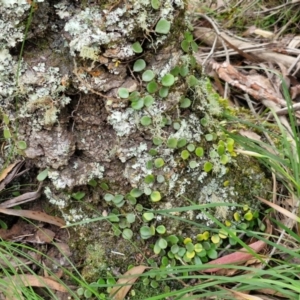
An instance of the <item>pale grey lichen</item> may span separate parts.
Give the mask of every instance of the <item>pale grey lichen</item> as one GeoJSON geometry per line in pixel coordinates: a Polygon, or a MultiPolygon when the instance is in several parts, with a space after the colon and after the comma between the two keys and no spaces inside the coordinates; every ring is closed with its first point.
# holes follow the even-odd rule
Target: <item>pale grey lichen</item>
{"type": "Polygon", "coordinates": [[[62,209],[66,208],[69,204],[69,199],[70,201],[71,196],[65,193],[64,193],[63,197],[62,194],[58,195],[57,194],[52,192],[49,186],[46,186],[44,189],[44,193],[47,198],[48,198],[49,202],[57,207],[62,210],[62,209]]]}
{"type": "Polygon", "coordinates": [[[11,101],[12,97],[16,91],[16,83],[15,72],[17,69],[17,62],[14,60],[10,54],[8,49],[4,48],[0,50],[0,79],[1,77],[0,84],[0,100],[3,106],[7,104],[11,101]]]}
{"type": "Polygon", "coordinates": [[[83,58],[89,59],[95,61],[98,59],[99,51],[100,50],[95,47],[91,48],[93,47],[82,46],[80,50],[80,54],[79,55],[83,58]]]}
{"type": "MultiPolygon", "coordinates": [[[[199,204],[216,203],[238,203],[236,197],[238,197],[238,193],[233,186],[227,187],[222,186],[222,181],[213,178],[208,181],[204,187],[202,187],[201,194],[200,198],[198,200],[199,204]]],[[[224,222],[228,217],[229,211],[233,211],[237,208],[234,206],[222,206],[218,205],[214,207],[215,211],[214,216],[219,220],[224,222]]],[[[196,216],[197,219],[206,220],[206,225],[209,226],[215,223],[208,217],[205,214],[201,213],[196,216]]]]}
{"type": "Polygon", "coordinates": [[[178,139],[182,138],[186,138],[187,142],[193,141],[200,142],[203,137],[203,130],[200,125],[199,127],[199,119],[195,114],[191,113],[188,120],[182,119],[180,125],[181,125],[178,131],[171,135],[170,137],[174,137],[178,139]]]}
{"type": "Polygon", "coordinates": [[[27,2],[5,1],[0,8],[0,14],[2,18],[0,20],[0,72],[0,99],[2,106],[2,108],[7,105],[12,101],[12,97],[17,93],[18,89],[16,86],[16,82],[17,72],[24,72],[25,67],[21,60],[19,65],[17,61],[9,52],[9,48],[16,46],[17,43],[23,41],[25,26],[20,24],[22,18],[25,18],[30,6],[27,2]]]}
{"type": "Polygon", "coordinates": [[[66,19],[70,17],[71,15],[70,10],[69,12],[69,7],[66,1],[65,0],[58,3],[53,6],[56,8],[56,14],[62,19],[66,19]]]}
{"type": "Polygon", "coordinates": [[[116,132],[117,136],[121,136],[128,135],[136,128],[136,123],[135,119],[133,115],[135,111],[131,108],[127,108],[126,110],[122,112],[116,110],[112,112],[110,116],[108,116],[107,120],[113,127],[116,132]]]}
{"type": "Polygon", "coordinates": [[[47,198],[51,204],[52,204],[59,209],[61,213],[63,218],[66,222],[66,225],[68,225],[75,222],[87,220],[87,217],[85,213],[82,209],[81,207],[70,207],[72,204],[71,197],[72,196],[67,193],[61,193],[53,192],[47,185],[44,189],[44,193],[47,198]]]}
{"type": "Polygon", "coordinates": [[[103,25],[103,16],[99,10],[95,8],[86,8],[85,10],[81,11],[73,16],[65,25],[65,31],[69,32],[73,39],[69,44],[70,50],[71,55],[75,56],[75,51],[81,52],[83,48],[89,48],[95,46],[99,46],[105,44],[107,44],[112,41],[114,37],[114,33],[107,33],[100,29],[103,25]]]}
{"type": "Polygon", "coordinates": [[[64,220],[66,221],[66,225],[67,225],[71,224],[75,222],[87,220],[88,219],[85,213],[82,209],[83,208],[79,207],[77,208],[73,208],[68,211],[68,213],[63,213],[64,220]]]}
{"type": "Polygon", "coordinates": [[[19,82],[19,87],[23,94],[26,94],[28,99],[20,109],[19,117],[24,118],[32,118],[32,114],[35,113],[35,117],[31,122],[32,125],[38,123],[42,126],[52,126],[57,120],[57,115],[63,107],[70,103],[71,98],[65,95],[64,96],[65,87],[62,83],[63,76],[60,73],[59,68],[47,67],[45,63],[39,63],[31,69],[27,69],[20,77],[19,82]]]}
{"type": "MultiPolygon", "coordinates": [[[[102,45],[109,45],[109,48],[115,48],[114,42],[118,41],[118,45],[122,48],[118,56],[121,59],[132,57],[133,53],[131,47],[127,45],[126,39],[131,35],[133,30],[143,30],[146,34],[151,31],[157,20],[157,11],[153,10],[149,1],[140,1],[130,0],[128,5],[124,4],[110,11],[106,10],[101,11],[95,7],[88,7],[84,10],[75,12],[73,16],[66,22],[64,29],[71,35],[72,39],[69,43],[70,52],[73,57],[77,51],[82,57],[86,57],[86,52],[82,49],[100,49],[102,45]],[[122,46],[122,40],[124,41],[122,46]]],[[[174,17],[173,14],[175,8],[172,0],[166,0],[158,11],[161,18],[165,18],[172,22],[174,17]]],[[[65,7],[57,6],[57,12],[61,18],[67,18],[69,17],[64,8],[65,7]]],[[[165,39],[165,35],[159,35],[153,43],[157,45],[165,39]]],[[[183,1],[176,1],[175,6],[183,8],[183,1]]]]}
{"type": "Polygon", "coordinates": [[[86,185],[91,179],[101,179],[103,176],[104,168],[101,164],[94,162],[88,163],[78,160],[74,162],[76,162],[77,168],[72,170],[74,171],[70,173],[68,168],[64,170],[59,171],[51,169],[48,172],[48,176],[51,180],[55,188],[58,190],[64,189],[68,187],[72,188],[76,186],[86,185]]]}
{"type": "Polygon", "coordinates": [[[212,116],[216,116],[220,115],[222,111],[222,107],[220,105],[220,96],[214,91],[213,90],[209,81],[207,78],[203,77],[204,78],[200,78],[199,83],[195,88],[195,93],[196,97],[200,99],[199,104],[196,105],[196,108],[200,110],[205,111],[211,115],[212,116]]]}
{"type": "Polygon", "coordinates": [[[151,174],[151,170],[147,169],[146,165],[149,160],[151,160],[151,156],[146,151],[148,147],[146,143],[142,143],[137,147],[123,148],[121,153],[119,153],[119,157],[121,161],[126,162],[124,173],[124,177],[128,180],[133,187],[139,187],[143,188],[142,181],[143,183],[143,178],[149,174],[151,174]]]}
{"type": "Polygon", "coordinates": [[[126,6],[122,7],[119,7],[112,12],[114,13],[107,13],[105,20],[106,19],[105,23],[107,25],[105,26],[115,25],[119,22],[121,18],[124,14],[126,11],[126,6]]]}
{"type": "Polygon", "coordinates": [[[1,17],[0,22],[0,33],[1,31],[0,40],[0,49],[10,48],[16,46],[17,43],[23,41],[25,27],[23,23],[22,25],[22,21],[28,14],[29,9],[30,11],[30,6],[26,0],[1,0],[0,13],[1,17]]]}

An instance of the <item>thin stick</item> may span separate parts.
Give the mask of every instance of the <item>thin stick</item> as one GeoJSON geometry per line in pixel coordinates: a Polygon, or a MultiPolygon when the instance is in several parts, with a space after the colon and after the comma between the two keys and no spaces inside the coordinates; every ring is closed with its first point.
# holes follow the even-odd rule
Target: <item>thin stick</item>
{"type": "Polygon", "coordinates": [[[217,35],[214,40],[213,46],[212,46],[211,50],[208,55],[207,54],[203,62],[202,61],[202,65],[204,66],[205,69],[205,65],[209,58],[214,54],[218,38],[217,35]]]}
{"type": "MultiPolygon", "coordinates": [[[[228,49],[226,44],[220,33],[220,32],[217,26],[212,19],[205,15],[200,13],[196,13],[195,15],[197,15],[207,20],[213,27],[217,35],[220,39],[225,52],[226,61],[229,65],[230,64],[230,60],[228,52],[228,49]]],[[[224,93],[223,97],[226,99],[227,98],[228,88],[228,83],[226,82],[225,84],[224,93]]]]}
{"type": "Polygon", "coordinates": [[[300,59],[300,54],[299,54],[292,65],[290,66],[287,72],[289,75],[291,73],[292,69],[296,66],[300,59]]]}
{"type": "MultiPolygon", "coordinates": [[[[285,107],[281,109],[280,109],[275,113],[279,116],[288,114],[288,109],[289,108],[285,107]]],[[[294,111],[299,111],[300,109],[300,103],[295,103],[297,104],[293,104],[291,107],[291,110],[294,111]]]]}

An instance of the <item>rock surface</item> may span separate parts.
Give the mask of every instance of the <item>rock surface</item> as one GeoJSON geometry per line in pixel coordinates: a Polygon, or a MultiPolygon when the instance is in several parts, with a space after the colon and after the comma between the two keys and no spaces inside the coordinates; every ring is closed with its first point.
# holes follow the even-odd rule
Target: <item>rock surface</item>
{"type": "MultiPolygon", "coordinates": [[[[18,121],[17,140],[27,142],[27,148],[21,153],[40,169],[48,168],[48,182],[45,194],[52,204],[57,205],[67,222],[81,221],[97,215],[93,209],[72,200],[71,194],[80,191],[85,192],[84,202],[99,208],[100,215],[111,212],[116,205],[104,200],[106,194],[125,196],[120,209],[123,215],[135,211],[134,200],[128,195],[135,187],[143,193],[136,199],[138,203],[149,209],[167,209],[190,205],[188,199],[197,204],[227,203],[232,205],[204,209],[223,222],[232,218],[232,214],[240,209],[234,204],[246,204],[257,209],[255,195],[266,196],[268,182],[256,162],[246,157],[236,156],[232,140],[228,139],[220,127],[223,111],[228,109],[224,101],[212,89],[208,79],[201,74],[201,69],[193,58],[191,49],[187,54],[179,46],[190,26],[185,15],[184,0],[162,1],[159,8],[154,9],[149,0],[105,1],[83,4],[68,0],[48,3],[40,1],[33,8],[25,1],[6,0],[0,11],[2,16],[0,44],[0,99],[2,114],[9,116],[11,132],[18,121]],[[171,26],[166,34],[158,33],[157,25],[161,19],[171,26]],[[146,62],[146,68],[140,72],[134,72],[134,64],[138,58],[146,62]],[[144,80],[142,73],[146,70],[152,70],[154,78],[144,80]],[[24,37],[26,41],[22,61],[18,57],[24,37]],[[120,97],[119,88],[125,88],[130,97],[120,97]],[[138,41],[143,51],[134,51],[132,45],[138,41]],[[157,91],[150,91],[149,83],[158,85],[157,91]],[[32,17],[27,36],[23,31],[32,17]],[[148,104],[144,98],[150,95],[153,103],[148,104]],[[169,74],[174,83],[164,82],[169,74]],[[91,180],[95,180],[96,186],[90,187],[91,180]]],[[[131,253],[135,250],[125,241],[110,234],[111,226],[106,222],[100,230],[95,223],[89,227],[83,226],[74,240],[75,254],[82,257],[85,243],[90,242],[89,254],[95,250],[100,255],[100,259],[91,258],[99,270],[107,267],[106,261],[135,261],[134,256],[116,257],[112,251],[131,253]]],[[[175,233],[194,237],[200,229],[187,224],[183,225],[175,220],[170,221],[164,217],[155,219],[156,225],[164,224],[169,234],[175,233]]],[[[214,224],[201,210],[181,212],[180,217],[209,226],[214,224]]],[[[136,238],[143,222],[130,225],[136,238]]]]}

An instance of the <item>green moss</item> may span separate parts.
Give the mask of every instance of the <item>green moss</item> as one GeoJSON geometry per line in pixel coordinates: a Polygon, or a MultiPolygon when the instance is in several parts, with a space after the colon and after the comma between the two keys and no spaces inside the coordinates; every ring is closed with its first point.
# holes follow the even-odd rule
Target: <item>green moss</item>
{"type": "MultiPolygon", "coordinates": [[[[108,222],[102,222],[100,223],[94,223],[88,228],[84,226],[80,227],[76,227],[76,231],[72,235],[70,243],[71,247],[74,251],[73,259],[82,262],[82,275],[87,282],[91,282],[96,281],[100,278],[106,277],[108,269],[118,269],[120,273],[126,273],[128,265],[135,264],[135,258],[132,254],[142,247],[141,241],[128,241],[120,237],[114,235],[111,226],[108,222]]],[[[133,231],[136,227],[132,227],[133,231]]]]}
{"type": "Polygon", "coordinates": [[[85,249],[85,266],[82,271],[82,276],[89,282],[91,282],[96,279],[101,278],[102,275],[103,277],[103,271],[106,271],[107,266],[107,262],[105,252],[105,245],[101,245],[100,243],[94,243],[96,244],[92,244],[84,245],[85,249]]]}

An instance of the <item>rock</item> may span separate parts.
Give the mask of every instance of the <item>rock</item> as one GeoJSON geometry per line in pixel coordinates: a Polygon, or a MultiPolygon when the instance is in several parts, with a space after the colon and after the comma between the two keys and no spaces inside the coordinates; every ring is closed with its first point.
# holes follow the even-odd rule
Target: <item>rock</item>
{"type": "MultiPolygon", "coordinates": [[[[191,201],[199,206],[199,210],[173,211],[172,215],[208,226],[214,226],[214,221],[209,218],[210,213],[221,222],[233,220],[233,213],[244,214],[241,205],[246,204],[254,210],[258,209],[255,195],[265,197],[269,189],[269,182],[256,161],[236,154],[234,142],[227,137],[220,125],[222,114],[227,108],[224,100],[214,92],[208,79],[201,72],[201,67],[197,65],[191,51],[184,53],[180,46],[184,32],[188,30],[183,0],[162,1],[159,8],[153,9],[149,1],[126,0],[109,6],[110,1],[103,1],[99,4],[81,5],[68,0],[55,4],[38,4],[33,19],[38,29],[30,27],[20,68],[19,81],[13,80],[19,59],[8,52],[23,40],[22,30],[15,25],[29,15],[30,5],[15,3],[19,10],[17,14],[9,5],[0,8],[0,13],[4,14],[12,34],[6,30],[1,40],[0,61],[10,60],[10,64],[1,64],[0,69],[2,79],[0,97],[3,113],[9,116],[11,123],[19,119],[18,139],[26,142],[28,147],[23,154],[38,167],[48,169],[50,183],[45,192],[49,202],[58,206],[67,222],[81,221],[95,216],[95,211],[72,201],[72,191],[84,191],[87,196],[83,201],[99,208],[100,213],[107,211],[111,214],[117,206],[124,216],[132,211],[139,216],[134,224],[129,224],[123,216],[124,228],[131,228],[138,245],[143,247],[144,242],[139,235],[139,228],[144,224],[135,203],[149,209],[160,210],[189,206],[191,201]],[[138,72],[133,71],[136,59],[143,59],[147,68],[138,72]],[[134,189],[141,190],[141,195],[137,199],[128,193],[134,189]],[[119,88],[125,88],[130,96],[120,97],[119,88]],[[17,94],[18,100],[18,112],[11,104],[17,94]],[[112,201],[104,200],[107,193],[112,194],[112,201]],[[139,43],[137,48],[133,47],[133,43],[139,43]],[[50,18],[41,18],[47,13],[50,18]],[[167,24],[162,28],[157,28],[162,24],[167,24]]],[[[79,257],[85,255],[83,247],[89,242],[91,250],[101,248],[101,265],[106,267],[112,252],[117,239],[120,251],[124,254],[126,265],[136,259],[130,254],[133,250],[126,241],[111,235],[105,238],[111,227],[106,225],[99,244],[98,225],[91,225],[88,232],[85,226],[77,228],[76,240],[72,242],[75,248],[82,243],[81,250],[73,252],[79,257]]],[[[195,237],[199,232],[199,228],[157,215],[153,223],[157,225],[165,225],[168,233],[195,237]]],[[[122,234],[118,229],[114,228],[116,235],[122,234]]]]}

